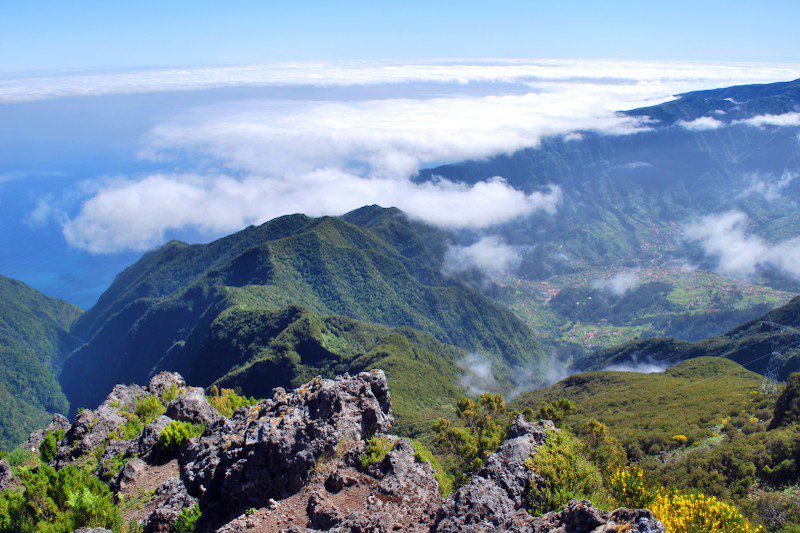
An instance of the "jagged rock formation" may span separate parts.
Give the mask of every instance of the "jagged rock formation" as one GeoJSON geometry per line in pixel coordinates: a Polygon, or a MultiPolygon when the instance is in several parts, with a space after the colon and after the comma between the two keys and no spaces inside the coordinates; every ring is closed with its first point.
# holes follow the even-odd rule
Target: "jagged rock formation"
{"type": "Polygon", "coordinates": [[[7,460],[3,459],[4,460],[0,460],[0,491],[4,490],[8,486],[10,482],[12,477],[11,466],[7,460]]]}
{"type": "Polygon", "coordinates": [[[512,425],[509,438],[469,483],[442,502],[432,466],[420,460],[410,440],[390,435],[392,425],[391,400],[384,372],[376,370],[330,380],[317,378],[291,392],[276,388],[271,398],[251,407],[242,407],[226,420],[209,403],[201,389],[188,388],[179,374],[161,372],[146,386],[117,386],[97,410],[81,412],[59,443],[53,465],[57,468],[101,454],[97,475],[106,481],[118,499],[125,501],[126,520],[137,520],[147,532],[171,532],[180,514],[197,505],[202,512],[196,529],[229,533],[248,531],[499,531],[635,531],[643,533],[662,533],[664,528],[648,511],[624,509],[609,513],[594,509],[590,503],[574,501],[560,511],[534,518],[526,511],[526,493],[531,475],[523,463],[544,443],[553,424],[546,420],[530,423],[520,416],[512,425]],[[139,400],[152,396],[160,399],[166,410],[131,438],[123,438],[139,400]],[[206,426],[203,434],[167,450],[158,437],[174,420],[206,426]],[[371,438],[378,434],[389,446],[384,459],[366,465],[360,460],[371,438]]]}

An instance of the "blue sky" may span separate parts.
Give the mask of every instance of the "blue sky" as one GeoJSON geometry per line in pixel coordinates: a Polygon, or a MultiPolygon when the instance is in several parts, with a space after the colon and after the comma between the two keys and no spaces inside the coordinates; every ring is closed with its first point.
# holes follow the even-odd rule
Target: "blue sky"
{"type": "Polygon", "coordinates": [[[797,35],[800,1],[583,1],[337,2],[0,0],[0,239],[0,272],[87,309],[118,272],[144,252],[173,238],[201,243],[286,213],[340,214],[365,204],[394,205],[431,224],[482,232],[515,217],[557,210],[562,195],[557,187],[518,191],[499,178],[464,186],[444,181],[421,185],[411,179],[420,168],[534,148],[542,137],[557,136],[580,143],[580,130],[627,136],[647,128],[615,112],[660,102],[684,91],[800,78],[800,48],[797,35]]]}
{"type": "Polygon", "coordinates": [[[258,63],[293,60],[480,58],[582,58],[789,62],[800,61],[800,2],[794,0],[610,1],[461,1],[457,2],[417,1],[234,1],[74,1],[4,0],[0,5],[0,72],[73,68],[216,65],[258,63]]]}

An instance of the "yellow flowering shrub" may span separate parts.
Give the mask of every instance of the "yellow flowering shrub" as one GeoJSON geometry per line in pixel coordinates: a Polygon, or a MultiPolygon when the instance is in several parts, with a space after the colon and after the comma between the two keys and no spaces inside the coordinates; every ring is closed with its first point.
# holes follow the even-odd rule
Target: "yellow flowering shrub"
{"type": "Polygon", "coordinates": [[[687,444],[689,440],[687,436],[680,434],[676,435],[675,434],[672,438],[673,442],[680,446],[687,444]]]}
{"type": "Polygon", "coordinates": [[[736,508],[715,498],[701,494],[686,494],[678,492],[663,492],[658,494],[653,502],[649,507],[657,519],[665,526],[667,533],[748,533],[764,531],[760,526],[756,526],[747,521],[736,508]]]}
{"type": "Polygon", "coordinates": [[[635,467],[616,469],[606,480],[608,491],[617,505],[630,508],[643,508],[650,509],[655,517],[665,526],[667,533],[751,533],[764,531],[762,527],[753,525],[743,517],[736,507],[712,497],[697,493],[688,494],[677,491],[668,491],[653,487],[646,479],[642,471],[635,467]]]}
{"type": "Polygon", "coordinates": [[[607,487],[610,494],[618,505],[622,507],[633,508],[648,508],[655,498],[656,493],[645,479],[642,470],[637,467],[616,469],[606,481],[607,487]]]}

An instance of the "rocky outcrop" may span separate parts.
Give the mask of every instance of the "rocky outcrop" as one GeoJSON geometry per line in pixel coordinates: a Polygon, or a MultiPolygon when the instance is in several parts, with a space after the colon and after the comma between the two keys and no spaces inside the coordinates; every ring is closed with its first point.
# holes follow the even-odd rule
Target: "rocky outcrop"
{"type": "Polygon", "coordinates": [[[638,510],[620,509],[611,513],[595,509],[590,502],[573,500],[561,511],[552,512],[534,520],[532,529],[528,530],[537,533],[553,532],[558,533],[578,533],[582,532],[605,533],[624,531],[643,533],[666,533],[663,525],[653,517],[651,512],[646,510],[638,510]]]}
{"type": "Polygon", "coordinates": [[[209,404],[202,388],[191,387],[183,394],[169,403],[166,409],[166,416],[175,420],[200,424],[208,427],[224,418],[209,404]]]}
{"type": "Polygon", "coordinates": [[[510,428],[509,437],[494,454],[488,457],[483,467],[468,484],[459,489],[445,501],[436,513],[432,526],[433,531],[451,533],[467,531],[482,532],[499,531],[529,532],[534,533],[553,531],[566,533],[593,532],[598,533],[623,530],[644,533],[664,533],[664,528],[649,511],[620,509],[611,514],[595,509],[590,502],[573,501],[560,511],[534,518],[529,514],[526,499],[531,473],[525,465],[525,460],[535,454],[538,447],[545,443],[548,431],[556,430],[551,421],[528,422],[519,415],[510,428]]]}
{"type": "Polygon", "coordinates": [[[372,371],[352,377],[347,375],[331,380],[316,379],[290,393],[278,388],[271,398],[251,408],[238,411],[231,419],[218,422],[197,442],[192,444],[181,462],[182,474],[205,508],[230,512],[242,511],[254,505],[263,505],[266,500],[284,498],[298,491],[303,485],[321,457],[333,453],[340,442],[364,440],[377,432],[386,432],[392,419],[388,388],[383,371],[372,371]]]}
{"type": "MultiPolygon", "coordinates": [[[[271,399],[240,409],[228,420],[211,407],[201,389],[187,387],[180,375],[161,372],[146,386],[117,386],[97,410],[81,412],[61,440],[54,465],[58,468],[102,450],[98,472],[119,499],[128,502],[125,519],[139,522],[146,532],[171,532],[180,514],[198,505],[203,514],[197,525],[199,531],[335,531],[339,532],[434,531],[602,532],[624,530],[645,533],[661,533],[665,530],[648,511],[622,509],[609,513],[595,509],[589,502],[573,501],[562,510],[539,517],[529,515],[526,502],[531,474],[524,463],[545,442],[554,426],[548,421],[528,422],[520,415],[511,426],[508,440],[491,456],[471,481],[442,502],[432,466],[420,460],[410,441],[389,434],[392,420],[390,396],[384,372],[378,370],[328,379],[316,379],[292,391],[276,388],[271,399]],[[205,425],[205,432],[176,448],[162,449],[158,437],[173,420],[205,425]],[[138,399],[156,395],[166,407],[165,414],[146,425],[135,426],[138,434],[131,438],[130,423],[138,399]],[[370,438],[378,435],[385,454],[368,464],[361,463],[370,438]]],[[[4,471],[0,462],[0,483],[4,471]]]]}
{"type": "Polygon", "coordinates": [[[531,474],[524,463],[547,438],[547,431],[555,428],[549,420],[529,424],[522,416],[518,416],[510,429],[509,438],[498,450],[487,459],[485,465],[473,478],[470,483],[457,490],[438,511],[434,529],[441,532],[454,532],[472,528],[476,530],[491,530],[499,528],[511,529],[529,527],[532,522],[530,515],[525,511],[525,496],[529,483],[531,474]]]}
{"type": "Polygon", "coordinates": [[[3,458],[0,462],[0,491],[4,490],[10,484],[12,476],[11,467],[8,461],[3,458]]]}
{"type": "Polygon", "coordinates": [[[54,433],[59,430],[64,431],[68,430],[70,426],[69,420],[64,416],[60,414],[54,414],[51,423],[43,429],[32,432],[26,442],[21,445],[26,449],[35,452],[36,452],[48,433],[54,433]]]}
{"type": "Polygon", "coordinates": [[[192,497],[188,492],[186,486],[182,483],[180,479],[172,478],[158,487],[154,493],[154,497],[159,503],[157,507],[145,518],[143,526],[145,531],[155,533],[172,533],[176,521],[181,512],[185,509],[193,507],[197,502],[196,498],[192,497]]]}

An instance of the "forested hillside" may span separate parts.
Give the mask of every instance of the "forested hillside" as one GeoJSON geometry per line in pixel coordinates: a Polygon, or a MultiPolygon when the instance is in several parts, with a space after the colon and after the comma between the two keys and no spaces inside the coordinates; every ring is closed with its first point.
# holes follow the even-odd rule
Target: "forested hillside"
{"type": "Polygon", "coordinates": [[[625,364],[641,361],[663,362],[669,364],[700,356],[713,356],[724,357],[737,362],[750,370],[764,374],[770,371],[775,379],[784,380],[790,373],[800,371],[800,297],[796,297],[785,305],[777,308],[756,319],[741,325],[721,336],[694,343],[667,339],[652,339],[633,341],[600,353],[591,361],[591,366],[599,368],[611,364],[625,364]]]}
{"type": "Polygon", "coordinates": [[[62,301],[49,298],[18,281],[0,275],[0,410],[4,414],[0,418],[0,449],[12,447],[25,439],[32,430],[45,424],[54,412],[67,413],[68,403],[60,388],[56,378],[66,355],[79,343],[69,332],[71,326],[81,313],[79,309],[62,301]]]}
{"type": "Polygon", "coordinates": [[[398,210],[367,207],[339,218],[311,218],[301,215],[282,217],[203,246],[173,242],[147,255],[122,273],[94,307],[79,320],[74,330],[90,340],[68,359],[60,380],[74,408],[95,405],[116,382],[141,382],[159,370],[178,370],[196,383],[208,386],[216,381],[238,385],[248,394],[266,394],[274,386],[295,384],[313,374],[370,368],[386,357],[393,359],[396,370],[388,369],[390,382],[401,390],[412,385],[400,379],[418,365],[426,366],[423,378],[451,385],[425,389],[427,400],[414,396],[413,402],[436,403],[435,397],[451,398],[457,362],[469,352],[479,353],[495,363],[495,373],[500,382],[510,377],[510,368],[523,366],[534,370],[543,357],[530,330],[515,316],[475,290],[442,274],[442,258],[447,242],[446,234],[412,221],[398,210]]]}
{"type": "MultiPolygon", "coordinates": [[[[800,144],[796,141],[800,127],[753,126],[746,121],[756,116],[790,114],[800,108],[800,80],[762,85],[748,85],[683,94],[664,104],[628,111],[627,115],[645,120],[646,130],[632,135],[612,136],[585,130],[576,135],[544,137],[538,147],[521,150],[512,154],[442,166],[420,172],[418,181],[426,181],[438,176],[469,184],[502,175],[513,187],[534,192],[552,184],[559,187],[563,196],[555,214],[537,214],[506,224],[499,230],[509,243],[527,247],[517,273],[525,279],[540,279],[593,269],[659,265],[670,259],[692,262],[713,270],[715,259],[704,256],[695,244],[684,239],[684,226],[696,218],[735,209],[745,214],[750,222],[748,230],[772,243],[800,235],[800,217],[795,203],[800,185],[795,175],[800,172],[800,144]],[[711,127],[699,128],[691,124],[698,119],[712,120],[711,127]]],[[[797,280],[775,269],[761,268],[754,279],[788,290],[800,289],[797,280]]]]}

